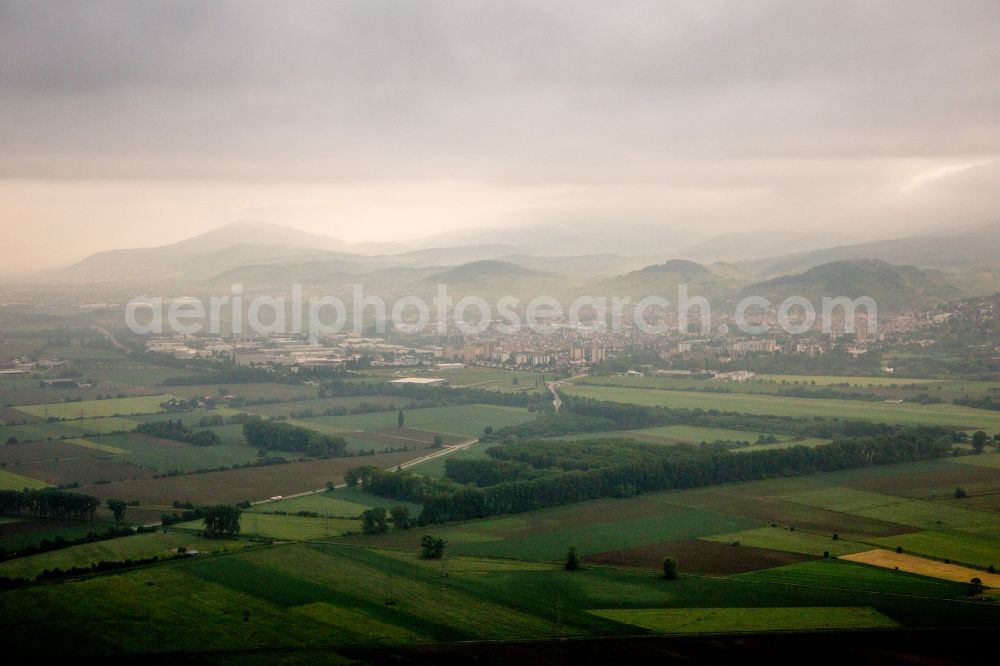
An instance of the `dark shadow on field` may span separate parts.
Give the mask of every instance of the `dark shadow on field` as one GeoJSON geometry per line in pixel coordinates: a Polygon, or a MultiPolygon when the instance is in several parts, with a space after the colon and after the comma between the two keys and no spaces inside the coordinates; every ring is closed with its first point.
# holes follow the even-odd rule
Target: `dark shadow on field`
{"type": "Polygon", "coordinates": [[[432,664],[462,666],[470,664],[503,666],[605,664],[613,665],[685,663],[700,664],[793,664],[797,666],[823,664],[911,664],[938,665],[995,663],[988,645],[982,640],[989,637],[983,629],[948,629],[944,630],[912,630],[698,636],[568,640],[516,643],[479,643],[415,646],[411,647],[340,650],[341,655],[370,664],[432,664]]]}

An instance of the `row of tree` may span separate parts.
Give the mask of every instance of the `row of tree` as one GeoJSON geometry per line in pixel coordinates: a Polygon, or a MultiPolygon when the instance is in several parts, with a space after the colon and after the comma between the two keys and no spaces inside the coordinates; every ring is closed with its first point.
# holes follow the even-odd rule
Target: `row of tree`
{"type": "Polygon", "coordinates": [[[542,473],[538,477],[508,481],[482,487],[399,472],[372,471],[365,476],[364,490],[385,497],[424,504],[417,523],[424,524],[519,512],[604,497],[623,497],[645,492],[760,479],[921,460],[952,455],[951,438],[930,435],[919,428],[882,436],[845,439],[814,447],[796,446],[788,448],[736,453],[685,446],[664,447],[622,439],[604,439],[572,442],[550,441],[517,442],[487,450],[492,460],[525,464],[542,473]]]}
{"type": "Polygon", "coordinates": [[[175,420],[169,419],[165,421],[153,421],[140,424],[135,428],[135,432],[163,439],[168,439],[188,443],[195,446],[214,446],[221,443],[219,436],[211,430],[194,430],[186,426],[181,419],[175,420]]]}
{"type": "Polygon", "coordinates": [[[53,518],[76,520],[92,520],[96,510],[101,504],[97,497],[54,489],[25,489],[21,491],[11,490],[0,491],[0,515],[14,515],[27,512],[35,516],[53,518]]]}

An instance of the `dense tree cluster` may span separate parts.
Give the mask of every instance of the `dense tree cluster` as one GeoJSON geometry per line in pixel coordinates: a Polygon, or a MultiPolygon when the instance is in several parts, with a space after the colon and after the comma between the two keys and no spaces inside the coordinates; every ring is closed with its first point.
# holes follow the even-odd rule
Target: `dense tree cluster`
{"type": "Polygon", "coordinates": [[[343,438],[322,434],[313,430],[274,420],[252,419],[243,424],[243,434],[248,445],[265,450],[272,449],[299,452],[312,457],[334,457],[346,455],[347,444],[343,438]]]}
{"type": "Polygon", "coordinates": [[[941,437],[931,429],[916,428],[887,435],[843,439],[814,447],[801,446],[737,453],[681,445],[668,447],[623,439],[601,439],[578,441],[522,441],[491,448],[486,452],[495,461],[528,465],[538,473],[537,477],[506,481],[482,487],[399,472],[372,471],[364,488],[380,496],[423,503],[423,510],[417,521],[422,524],[528,511],[556,505],[605,497],[623,497],[645,492],[789,476],[942,457],[952,453],[951,437],[941,437]]]}
{"type": "Polygon", "coordinates": [[[387,530],[387,513],[385,509],[381,507],[374,507],[364,511],[361,516],[363,533],[369,535],[382,533],[387,530]]]}
{"type": "Polygon", "coordinates": [[[7,515],[26,513],[41,517],[80,520],[90,520],[101,503],[96,497],[54,489],[25,490],[20,491],[10,490],[0,491],[0,514],[7,515]]]}
{"type": "Polygon", "coordinates": [[[470,484],[480,487],[486,487],[508,482],[533,478],[539,475],[540,471],[526,463],[493,459],[470,459],[450,458],[445,461],[445,477],[460,484],[470,484]]]}
{"type": "Polygon", "coordinates": [[[212,446],[220,444],[221,440],[215,432],[208,430],[202,430],[196,431],[186,426],[180,419],[176,421],[170,419],[165,421],[154,421],[140,424],[135,428],[135,432],[163,439],[167,439],[184,442],[197,446],[212,446]]]}
{"type": "Polygon", "coordinates": [[[202,513],[204,525],[204,537],[213,538],[234,537],[240,533],[240,520],[242,511],[238,507],[221,504],[203,508],[202,513]]]}
{"type": "Polygon", "coordinates": [[[442,559],[446,546],[446,541],[441,538],[436,538],[429,534],[423,536],[421,540],[421,558],[426,559],[442,559]]]}

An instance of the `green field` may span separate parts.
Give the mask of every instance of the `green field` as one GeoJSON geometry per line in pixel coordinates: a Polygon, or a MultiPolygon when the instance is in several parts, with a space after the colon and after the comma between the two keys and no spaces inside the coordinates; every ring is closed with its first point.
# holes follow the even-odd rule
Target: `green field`
{"type": "Polygon", "coordinates": [[[551,639],[554,631],[563,636],[613,636],[675,629],[644,629],[601,614],[638,609],[688,610],[687,619],[701,618],[695,631],[729,631],[751,621],[765,623],[767,629],[791,630],[817,628],[819,606],[844,626],[882,626],[897,623],[911,626],[996,625],[1000,611],[994,604],[966,602],[963,585],[846,564],[840,574],[794,566],[731,579],[685,577],[673,582],[660,581],[651,573],[592,566],[578,572],[479,560],[463,560],[451,567],[366,548],[330,546],[283,545],[215,556],[201,556],[112,575],[102,575],[56,585],[42,585],[0,593],[0,617],[18,619],[2,625],[6,642],[11,645],[33,644],[37,623],[44,622],[53,636],[85,622],[87,629],[70,647],[74,653],[104,652],[109,644],[136,654],[163,650],[163,636],[170,636],[173,651],[237,650],[266,646],[275,651],[315,646],[442,641],[551,639]],[[755,609],[742,621],[730,610],[706,622],[711,608],[755,609]],[[857,589],[844,589],[857,571],[857,589]],[[789,584],[809,574],[804,585],[789,584]]]}
{"type": "Polygon", "coordinates": [[[19,406],[18,410],[37,417],[65,419],[81,419],[107,417],[119,415],[146,414],[162,412],[161,403],[171,399],[171,395],[153,395],[140,397],[60,403],[53,403],[19,406]]]}
{"type": "Polygon", "coordinates": [[[52,484],[43,481],[11,472],[5,469],[0,469],[0,490],[21,490],[25,488],[45,488],[52,484]]]}
{"type": "MultiPolygon", "coordinates": [[[[405,427],[469,438],[479,437],[486,426],[501,427],[525,422],[535,417],[524,408],[479,404],[473,404],[404,410],[405,427]]],[[[368,431],[397,428],[397,412],[377,412],[364,414],[293,420],[297,424],[307,427],[325,426],[332,432],[368,431]]]]}
{"type": "MultiPolygon", "coordinates": [[[[565,557],[569,545],[576,546],[581,556],[649,544],[690,539],[724,531],[733,531],[758,526],[758,522],[749,519],[696,510],[678,510],[672,507],[663,507],[660,513],[636,518],[628,506],[614,506],[615,502],[602,502],[584,506],[561,507],[534,512],[532,517],[517,515],[431,528],[427,532],[446,539],[456,554],[544,561],[558,561],[565,557]],[[591,521],[587,521],[587,513],[592,515],[591,521]]],[[[388,535],[382,542],[397,546],[414,548],[421,535],[410,531],[388,535]]],[[[632,504],[639,511],[650,511],[647,504],[632,504]]]]}
{"type": "Polygon", "coordinates": [[[300,414],[311,410],[313,416],[322,416],[327,409],[354,409],[361,405],[376,405],[381,407],[404,406],[412,402],[410,399],[396,396],[379,396],[354,396],[330,398],[320,398],[268,404],[247,406],[241,409],[248,413],[271,417],[280,416],[289,417],[293,414],[300,414]]]}
{"type": "Polygon", "coordinates": [[[46,569],[68,569],[74,567],[87,567],[102,561],[110,562],[153,557],[168,558],[174,555],[178,547],[204,552],[237,550],[249,545],[248,541],[225,541],[206,539],[190,534],[178,532],[155,532],[135,535],[73,546],[50,552],[15,559],[0,563],[0,576],[17,577],[32,579],[46,569]]]}
{"type": "Polygon", "coordinates": [[[104,453],[115,455],[121,455],[130,453],[127,450],[113,446],[109,444],[83,438],[70,438],[70,439],[61,440],[66,443],[104,453]]]}
{"type": "Polygon", "coordinates": [[[845,487],[832,487],[788,496],[789,501],[834,511],[890,521],[902,525],[908,525],[930,530],[948,529],[975,532],[989,531],[995,534],[1000,522],[995,514],[963,508],[954,504],[916,500],[895,496],[868,492],[845,487]]]}
{"type": "Polygon", "coordinates": [[[887,548],[902,547],[906,553],[924,556],[982,568],[1000,567],[1000,543],[995,534],[986,535],[955,531],[949,532],[923,531],[874,540],[875,543],[887,548]]]}
{"type": "Polygon", "coordinates": [[[592,611],[596,616],[660,633],[753,632],[784,631],[791,627],[801,630],[865,629],[896,627],[900,624],[870,607],[784,607],[742,608],[723,607],[719,608],[647,609],[604,609],[592,611]]]}
{"type": "MultiPolygon", "coordinates": [[[[539,392],[547,390],[542,381],[543,374],[531,372],[469,366],[461,369],[416,369],[412,371],[402,370],[375,370],[367,371],[370,375],[388,380],[411,376],[443,378],[448,380],[449,386],[505,392],[539,392]],[[516,377],[517,383],[513,383],[516,377]]],[[[555,379],[551,373],[546,379],[555,379]]]]}
{"type": "Polygon", "coordinates": [[[814,384],[818,386],[841,385],[846,383],[853,387],[866,387],[897,386],[911,384],[921,385],[926,384],[936,384],[949,383],[945,380],[920,379],[891,376],[877,376],[871,377],[861,376],[810,375],[761,374],[755,379],[780,383],[799,384],[814,384]]]}
{"type": "Polygon", "coordinates": [[[11,436],[22,442],[38,441],[52,439],[85,437],[89,435],[96,435],[132,431],[139,422],[133,420],[117,417],[93,418],[80,420],[49,422],[41,422],[22,425],[0,427],[0,440],[7,441],[11,436]]]}
{"type": "Polygon", "coordinates": [[[58,538],[69,540],[86,537],[89,532],[105,532],[110,524],[101,522],[93,523],[89,521],[82,522],[76,521],[65,521],[24,516],[13,520],[4,518],[8,521],[0,526],[0,547],[10,551],[14,551],[29,546],[38,545],[44,540],[52,541],[58,538]]]}
{"type": "Polygon", "coordinates": [[[582,384],[569,386],[563,389],[566,394],[595,399],[652,406],[695,409],[714,409],[751,414],[774,415],[808,418],[818,416],[865,420],[895,424],[915,425],[919,424],[982,429],[990,433],[1000,433],[1000,413],[948,404],[923,405],[914,403],[894,403],[808,398],[781,398],[763,395],[685,391],[646,390],[638,388],[617,388],[582,384]]]}
{"type": "Polygon", "coordinates": [[[741,545],[817,556],[821,556],[826,552],[835,557],[841,555],[869,550],[872,546],[841,539],[834,540],[831,535],[819,535],[800,530],[793,531],[783,527],[762,527],[748,530],[706,536],[702,539],[727,543],[739,542],[741,545]]]}
{"type": "Polygon", "coordinates": [[[304,400],[318,398],[318,387],[309,385],[269,382],[267,383],[254,383],[225,385],[221,384],[191,385],[173,385],[165,387],[170,394],[186,399],[201,398],[207,396],[218,398],[224,395],[232,395],[239,399],[250,400],[263,399],[281,401],[304,400]]]}
{"type": "Polygon", "coordinates": [[[365,510],[372,507],[380,506],[386,509],[399,505],[406,506],[414,518],[418,515],[422,507],[411,502],[384,498],[348,488],[339,488],[331,492],[316,493],[299,497],[259,503],[252,508],[253,512],[273,513],[278,511],[292,513],[303,511],[315,512],[322,516],[341,518],[356,518],[365,510]]]}
{"type": "MultiPolygon", "coordinates": [[[[302,541],[321,540],[340,536],[349,532],[361,532],[361,521],[341,518],[318,518],[289,515],[279,515],[253,512],[243,514],[241,518],[241,534],[250,537],[261,537],[281,540],[302,541]]],[[[199,520],[176,525],[177,529],[195,532],[201,532],[204,528],[203,522],[199,520]]]]}

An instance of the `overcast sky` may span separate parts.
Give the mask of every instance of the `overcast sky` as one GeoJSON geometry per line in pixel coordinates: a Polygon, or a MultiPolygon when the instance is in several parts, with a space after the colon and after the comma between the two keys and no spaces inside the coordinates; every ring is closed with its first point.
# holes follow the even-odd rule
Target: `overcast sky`
{"type": "Polygon", "coordinates": [[[709,233],[761,229],[842,230],[847,238],[886,235],[1000,217],[1000,1],[754,2],[373,2],[74,2],[0,0],[0,220],[4,270],[58,265],[107,248],[163,244],[242,218],[285,224],[350,240],[402,240],[454,229],[580,219],[639,220],[709,233]]]}

